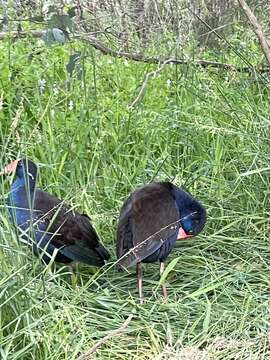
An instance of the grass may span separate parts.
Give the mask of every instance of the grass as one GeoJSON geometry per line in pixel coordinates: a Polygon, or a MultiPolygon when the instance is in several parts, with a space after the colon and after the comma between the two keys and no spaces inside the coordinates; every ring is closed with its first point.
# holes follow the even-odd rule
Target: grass
{"type": "MultiPolygon", "coordinates": [[[[94,356],[99,359],[268,359],[270,355],[269,346],[269,288],[270,284],[269,211],[269,198],[270,108],[268,79],[251,75],[186,67],[167,66],[158,76],[150,79],[144,99],[132,113],[126,109],[140,89],[144,73],[156,67],[102,56],[81,44],[75,44],[84,54],[83,79],[69,78],[65,66],[74,49],[69,45],[49,47],[31,40],[21,40],[15,43],[1,42],[0,85],[2,99],[0,112],[1,166],[18,156],[27,155],[41,165],[40,187],[62,198],[90,215],[100,236],[112,254],[112,262],[97,272],[90,268],[80,267],[77,278],[79,292],[72,289],[66,268],[47,269],[32,255],[30,250],[17,243],[14,231],[7,218],[4,200],[8,192],[9,180],[1,180],[2,199],[0,217],[1,225],[0,262],[0,353],[1,359],[15,360],[74,359],[110,331],[120,326],[130,313],[135,314],[125,334],[104,344],[94,356]],[[147,301],[143,307],[138,304],[135,271],[119,273],[112,267],[115,260],[115,233],[119,211],[124,199],[137,187],[152,180],[168,180],[185,187],[206,206],[208,214],[207,228],[196,239],[180,242],[168,259],[172,266],[167,278],[169,286],[169,300],[163,303],[158,285],[158,264],[145,266],[144,284],[147,301]],[[34,54],[38,47],[40,54],[34,54]]],[[[230,60],[240,61],[233,52],[230,60]]]]}

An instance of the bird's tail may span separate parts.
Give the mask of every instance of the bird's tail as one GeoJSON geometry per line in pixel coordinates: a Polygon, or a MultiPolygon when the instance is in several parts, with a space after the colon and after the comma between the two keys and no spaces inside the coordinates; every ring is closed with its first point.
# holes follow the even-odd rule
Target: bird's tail
{"type": "Polygon", "coordinates": [[[100,256],[103,260],[108,260],[110,259],[110,255],[108,251],[107,251],[103,245],[99,244],[99,246],[95,248],[95,250],[100,256]]]}

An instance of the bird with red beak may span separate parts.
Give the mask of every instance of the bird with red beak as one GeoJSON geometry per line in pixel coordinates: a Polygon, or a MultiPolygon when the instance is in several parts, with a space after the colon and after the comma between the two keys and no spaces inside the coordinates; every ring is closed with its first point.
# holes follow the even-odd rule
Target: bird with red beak
{"type": "MultiPolygon", "coordinates": [[[[142,263],[151,263],[156,261],[160,261],[160,274],[164,273],[165,265],[165,261],[175,245],[177,240],[181,240],[193,237],[199,234],[202,230],[206,222],[206,211],[202,205],[189,194],[180,188],[168,182],[161,182],[157,183],[151,183],[136,190],[130,195],[124,203],[121,210],[119,219],[117,237],[117,250],[118,263],[120,267],[127,268],[136,264],[137,270],[137,277],[140,302],[143,303],[142,271],[142,263]]],[[[165,285],[162,286],[164,298],[167,298],[167,290],[165,285]]]]}

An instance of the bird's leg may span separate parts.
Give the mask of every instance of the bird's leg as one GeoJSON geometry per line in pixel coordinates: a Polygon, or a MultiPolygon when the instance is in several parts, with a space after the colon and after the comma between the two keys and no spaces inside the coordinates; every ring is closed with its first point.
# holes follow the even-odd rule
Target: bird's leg
{"type": "MultiPolygon", "coordinates": [[[[165,300],[167,300],[168,295],[166,285],[164,284],[162,284],[162,289],[163,295],[165,300]]],[[[165,263],[161,261],[160,262],[160,276],[161,276],[165,269],[165,263]]]]}
{"type": "Polygon", "coordinates": [[[137,282],[139,293],[140,304],[142,304],[144,303],[143,288],[142,279],[143,281],[143,272],[142,265],[139,261],[139,263],[137,263],[137,282]]]}

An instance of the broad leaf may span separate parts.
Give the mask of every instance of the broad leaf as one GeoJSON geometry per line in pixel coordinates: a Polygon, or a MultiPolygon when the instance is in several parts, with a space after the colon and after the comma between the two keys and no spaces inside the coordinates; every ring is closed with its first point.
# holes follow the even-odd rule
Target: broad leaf
{"type": "Polygon", "coordinates": [[[75,52],[74,54],[70,55],[68,64],[66,65],[66,69],[70,76],[71,78],[75,70],[76,73],[79,80],[80,79],[82,74],[81,57],[81,52],[75,52]]]}
{"type": "Polygon", "coordinates": [[[54,29],[47,29],[46,33],[42,36],[42,40],[47,44],[45,45],[50,45],[54,43],[58,43],[62,44],[64,43],[66,39],[65,35],[62,30],[61,30],[57,28],[52,28],[54,29]]]}
{"type": "Polygon", "coordinates": [[[53,14],[49,20],[49,23],[50,27],[55,28],[57,28],[66,31],[72,31],[74,25],[72,19],[67,15],[58,15],[54,14],[54,16],[53,14]]]}

